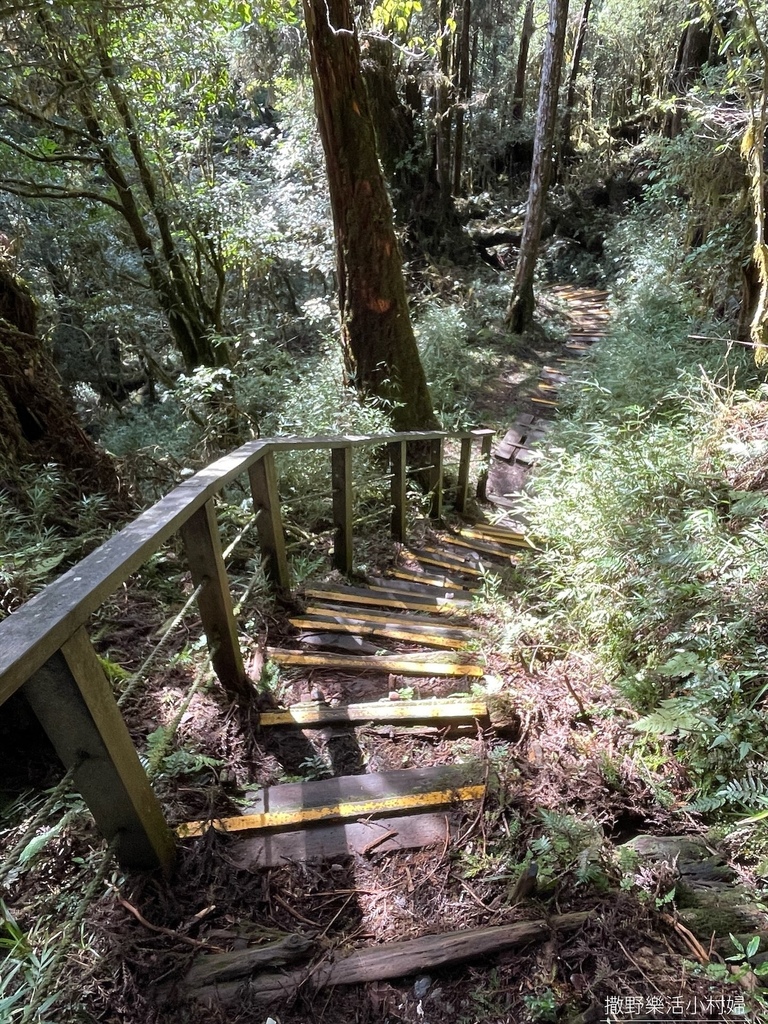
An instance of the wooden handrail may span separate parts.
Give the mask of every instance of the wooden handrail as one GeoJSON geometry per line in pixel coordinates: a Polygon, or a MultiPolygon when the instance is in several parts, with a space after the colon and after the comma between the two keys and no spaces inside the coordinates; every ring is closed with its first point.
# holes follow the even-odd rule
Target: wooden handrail
{"type": "Polygon", "coordinates": [[[271,438],[248,442],[186,480],[0,623],[0,705],[23,686],[23,692],[93,814],[100,831],[109,840],[117,840],[117,856],[127,868],[173,868],[174,843],[85,627],[91,614],[172,535],[181,533],[193,582],[199,588],[198,606],[216,674],[232,700],[247,699],[252,689],[244,670],[213,500],[218,493],[241,474],[248,473],[259,537],[268,577],[278,590],[287,590],[289,581],[274,457],[277,452],[326,449],[331,451],[331,492],[335,533],[334,564],[344,572],[352,571],[353,490],[352,485],[352,448],[386,446],[392,466],[393,535],[405,539],[405,449],[409,442],[426,444],[431,456],[428,470],[432,518],[441,518],[443,441],[451,436],[462,440],[457,505],[462,510],[466,498],[472,438],[480,438],[482,454],[490,450],[491,429],[457,433],[439,431],[365,435],[271,438]]]}
{"type": "Polygon", "coordinates": [[[104,601],[131,575],[135,572],[195,513],[226,486],[269,453],[302,450],[313,450],[384,446],[396,442],[431,442],[448,438],[464,439],[494,434],[490,429],[450,433],[445,431],[403,432],[384,435],[350,435],[303,437],[277,437],[248,442],[200,471],[179,485],[85,558],[0,622],[0,705],[6,700],[63,645],[104,601]]]}

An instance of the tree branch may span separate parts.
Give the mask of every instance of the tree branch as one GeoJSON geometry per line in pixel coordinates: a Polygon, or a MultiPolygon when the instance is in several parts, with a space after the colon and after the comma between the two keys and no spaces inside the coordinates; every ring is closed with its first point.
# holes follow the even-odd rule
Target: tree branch
{"type": "Polygon", "coordinates": [[[64,200],[80,199],[97,202],[106,205],[124,215],[123,209],[119,202],[99,193],[88,190],[72,189],[51,184],[44,185],[19,179],[0,179],[0,191],[15,195],[22,198],[35,199],[64,200]]]}
{"type": "Polygon", "coordinates": [[[50,154],[46,155],[37,153],[22,146],[5,136],[0,135],[0,144],[4,145],[16,152],[33,161],[50,164],[55,164],[76,162],[91,165],[101,163],[100,158],[73,153],[50,154]]]}

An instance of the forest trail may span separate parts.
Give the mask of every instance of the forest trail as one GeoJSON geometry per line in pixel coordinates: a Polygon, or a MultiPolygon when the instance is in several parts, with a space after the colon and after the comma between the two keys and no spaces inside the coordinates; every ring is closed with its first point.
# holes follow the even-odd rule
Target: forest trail
{"type": "Polygon", "coordinates": [[[610,1000],[655,998],[671,1008],[684,992],[689,1004],[713,990],[707,975],[680,971],[684,956],[707,967],[713,942],[728,952],[728,932],[768,935],[768,924],[730,867],[702,835],[656,799],[655,790],[630,758],[615,758],[631,741],[626,718],[604,714],[617,698],[596,667],[566,658],[538,671],[516,670],[501,649],[482,658],[476,650],[487,626],[472,604],[483,578],[535,546],[515,512],[516,497],[527,484],[570,366],[607,332],[604,293],[562,288],[573,321],[561,355],[543,367],[524,407],[491,455],[485,509],[472,524],[438,530],[425,526],[419,540],[402,546],[386,575],[307,588],[302,609],[291,613],[281,646],[268,648],[269,657],[294,679],[278,707],[273,698],[260,714],[259,743],[298,779],[249,791],[239,815],[179,826],[187,852],[186,875],[220,879],[216,900],[228,906],[234,949],[198,953],[178,980],[155,991],[158,1001],[223,1022],[239,1012],[278,1013],[281,1024],[390,1020],[420,1022],[549,1019],[549,1006],[590,1002],[577,1021],[605,1019],[610,1000]],[[660,895],[671,872],[688,908],[670,916],[660,895]],[[635,885],[650,887],[646,902],[628,893],[616,858],[636,864],[635,885]],[[504,677],[503,696],[496,687],[497,673],[504,677]],[[254,881],[261,894],[252,910],[254,881]]]}
{"type": "MultiPolygon", "coordinates": [[[[294,702],[261,711],[259,722],[263,741],[283,762],[302,767],[304,779],[251,791],[241,815],[186,823],[176,830],[185,840],[206,835],[209,829],[226,834],[226,861],[240,871],[268,871],[275,900],[296,924],[315,925],[320,940],[310,944],[294,931],[282,935],[271,948],[200,956],[180,985],[165,988],[165,996],[214,1006],[229,1005],[246,996],[250,1005],[272,1007],[277,999],[307,997],[330,985],[383,981],[465,962],[580,929],[592,915],[584,910],[499,926],[497,911],[523,903],[537,888],[537,864],[530,859],[518,877],[502,869],[502,893],[487,903],[462,879],[462,904],[468,897],[494,924],[473,927],[462,908],[454,928],[445,914],[439,935],[424,934],[415,922],[395,924],[392,941],[328,958],[322,939],[355,899],[367,923],[380,918],[379,908],[363,907],[366,895],[391,898],[393,869],[403,868],[410,895],[434,878],[451,879],[451,861],[470,843],[504,784],[505,737],[527,731],[506,703],[487,696],[483,684],[494,680],[477,649],[482,627],[473,614],[473,601],[484,578],[536,546],[516,514],[515,501],[535,466],[537,447],[550,425],[560,387],[574,362],[606,333],[606,293],[562,287],[557,294],[568,306],[572,325],[560,356],[542,370],[522,409],[492,453],[487,479],[480,486],[487,501],[473,523],[437,530],[425,525],[419,540],[400,546],[397,562],[382,576],[370,575],[354,585],[328,584],[306,588],[302,609],[288,618],[293,635],[279,647],[267,647],[269,659],[295,675],[294,702]],[[296,884],[309,873],[329,880],[330,892],[347,897],[330,924],[315,920],[305,901],[296,902],[296,884]],[[310,777],[319,749],[326,753],[335,771],[331,777],[310,777]],[[297,964],[314,954],[320,960],[276,974],[275,967],[297,964]],[[414,767],[398,767],[398,747],[408,751],[401,761],[417,761],[414,767]],[[376,739],[363,757],[360,732],[376,739]],[[338,882],[350,872],[358,879],[339,889],[338,882]]],[[[433,1014],[441,1007],[439,989],[433,1014]]]]}
{"type": "MultiPolygon", "coordinates": [[[[370,676],[378,689],[373,700],[351,703],[342,696],[330,704],[321,688],[311,685],[300,704],[260,713],[261,729],[319,729],[367,723],[376,726],[454,728],[462,723],[487,728],[491,723],[486,698],[441,696],[402,699],[397,688],[406,679],[484,680],[486,667],[475,653],[480,637],[470,618],[481,580],[500,566],[514,564],[522,549],[536,549],[525,527],[514,517],[515,499],[524,488],[537,456],[536,445],[545,435],[569,366],[604,334],[608,317],[605,292],[560,288],[556,296],[567,305],[571,324],[562,354],[552,366],[544,365],[526,405],[492,453],[492,465],[479,490],[500,515],[478,516],[471,526],[434,530],[425,525],[421,540],[400,545],[397,563],[383,576],[368,575],[361,585],[325,584],[305,589],[303,610],[288,619],[296,634],[290,647],[267,647],[268,658],[282,668],[370,676]]],[[[223,832],[248,834],[243,855],[250,866],[278,866],[284,861],[319,860],[347,854],[431,846],[446,834],[447,820],[431,813],[462,800],[482,800],[485,794],[484,768],[479,762],[473,766],[414,768],[375,774],[336,775],[331,779],[279,785],[262,790],[244,815],[217,820],[214,827],[223,832]],[[430,813],[407,818],[381,818],[381,814],[406,814],[422,810],[430,813]],[[274,834],[274,828],[291,826],[311,830],[274,834]],[[354,825],[362,816],[377,816],[375,821],[354,825]]],[[[183,837],[204,834],[209,824],[199,820],[178,829],[183,837]]]]}

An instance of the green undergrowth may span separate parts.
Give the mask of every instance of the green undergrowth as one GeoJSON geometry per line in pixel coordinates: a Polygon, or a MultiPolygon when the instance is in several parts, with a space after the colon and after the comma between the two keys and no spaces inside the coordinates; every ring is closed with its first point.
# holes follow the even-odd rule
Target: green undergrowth
{"type": "Polygon", "coordinates": [[[689,335],[702,332],[673,288],[636,286],[615,321],[611,336],[593,350],[569,383],[559,419],[550,434],[525,511],[542,548],[525,583],[525,596],[538,618],[523,621],[520,644],[552,654],[574,648],[594,651],[641,716],[635,726],[640,747],[656,751],[671,743],[688,768],[695,787],[694,808],[744,812],[768,806],[768,704],[767,540],[768,496],[762,489],[760,466],[768,461],[768,434],[763,427],[768,391],[759,385],[747,357],[716,343],[690,340],[689,335]]]}

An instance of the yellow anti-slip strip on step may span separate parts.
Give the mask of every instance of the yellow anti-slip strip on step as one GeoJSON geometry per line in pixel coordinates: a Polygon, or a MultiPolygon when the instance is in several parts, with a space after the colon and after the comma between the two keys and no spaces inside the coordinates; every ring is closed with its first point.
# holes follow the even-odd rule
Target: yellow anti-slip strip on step
{"type": "Polygon", "coordinates": [[[262,726],[275,726],[299,724],[325,724],[338,722],[403,721],[451,720],[485,718],[489,714],[485,701],[459,698],[438,698],[436,699],[392,700],[374,701],[335,707],[316,702],[294,705],[285,710],[261,712],[258,723],[262,726]]]}
{"type": "Polygon", "coordinates": [[[338,633],[372,637],[386,640],[393,639],[415,644],[456,651],[466,650],[470,639],[466,636],[454,636],[436,631],[422,631],[400,628],[394,623],[381,624],[359,620],[355,622],[341,622],[331,617],[296,617],[289,620],[292,625],[301,630],[334,632],[338,633]]]}
{"type": "Polygon", "coordinates": [[[176,832],[181,839],[202,836],[210,828],[223,832],[257,831],[283,827],[335,821],[397,811],[407,811],[448,805],[452,803],[482,799],[485,791],[485,785],[472,785],[425,793],[395,795],[366,800],[357,800],[324,806],[246,815],[238,817],[188,822],[177,827],[176,832]]]}
{"type": "Polygon", "coordinates": [[[409,655],[397,656],[370,656],[335,654],[320,652],[302,652],[268,647],[267,652],[270,658],[278,664],[286,666],[309,667],[359,671],[370,671],[422,677],[436,676],[441,677],[465,676],[480,677],[486,673],[481,665],[465,660],[466,656],[449,653],[434,652],[426,656],[409,655]]]}

